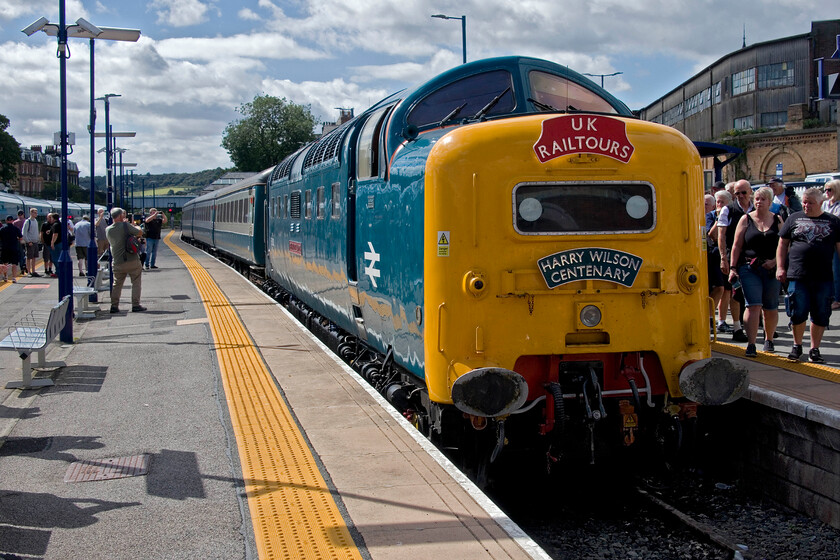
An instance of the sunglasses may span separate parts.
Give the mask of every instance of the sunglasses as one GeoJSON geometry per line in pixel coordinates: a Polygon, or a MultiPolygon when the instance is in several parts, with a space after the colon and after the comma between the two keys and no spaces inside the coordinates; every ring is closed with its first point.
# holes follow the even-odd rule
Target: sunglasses
{"type": "Polygon", "coordinates": [[[749,193],[746,191],[735,192],[736,195],[746,195],[749,193]]]}

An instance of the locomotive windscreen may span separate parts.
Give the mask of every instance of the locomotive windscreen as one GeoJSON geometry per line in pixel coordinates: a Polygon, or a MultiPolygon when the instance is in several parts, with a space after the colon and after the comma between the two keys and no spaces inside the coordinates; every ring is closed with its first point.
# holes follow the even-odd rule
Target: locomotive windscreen
{"type": "Polygon", "coordinates": [[[531,84],[531,97],[542,104],[561,111],[589,111],[605,113],[617,113],[616,109],[594,92],[563,77],[540,71],[532,71],[529,76],[531,84]]]}
{"type": "Polygon", "coordinates": [[[649,183],[635,182],[600,182],[596,183],[557,183],[521,184],[514,189],[513,204],[514,225],[517,232],[528,235],[557,235],[607,233],[638,233],[650,231],[655,227],[655,195],[653,187],[649,183]]]}

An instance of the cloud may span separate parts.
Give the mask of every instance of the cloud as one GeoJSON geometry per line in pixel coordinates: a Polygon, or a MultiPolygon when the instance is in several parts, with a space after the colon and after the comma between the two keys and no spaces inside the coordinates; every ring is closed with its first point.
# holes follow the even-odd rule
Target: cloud
{"type": "Polygon", "coordinates": [[[253,11],[247,8],[243,8],[237,14],[240,19],[254,21],[260,21],[261,17],[253,11]]]}
{"type": "MultiPolygon", "coordinates": [[[[432,19],[430,14],[467,15],[467,59],[517,54],[545,58],[591,74],[625,73],[606,79],[607,88],[641,107],[674,87],[698,70],[741,46],[744,21],[748,44],[808,32],[811,20],[840,17],[838,9],[817,0],[744,0],[737,5],[719,0],[595,0],[573,3],[544,0],[438,0],[433,4],[419,0],[261,0],[246,2],[227,0],[151,0],[115,9],[105,0],[68,0],[68,21],[83,17],[111,26],[141,28],[144,33],[138,43],[96,42],[96,94],[119,93],[123,96],[112,100],[110,117],[115,129],[137,130],[137,137],[125,143],[140,172],[189,171],[232,165],[220,144],[225,125],[239,117],[235,109],[263,92],[309,106],[320,121],[335,121],[338,107],[354,107],[356,114],[400,88],[418,84],[461,63],[461,22],[432,19]],[[108,22],[100,22],[85,11],[85,5],[96,14],[110,8],[108,22]]],[[[55,56],[56,40],[39,33],[27,39],[18,30],[41,15],[57,22],[56,0],[0,0],[0,74],[5,78],[0,93],[0,111],[11,119],[11,131],[23,145],[48,143],[58,128],[58,62],[55,56]]],[[[89,159],[86,132],[89,115],[88,50],[85,42],[73,40],[68,65],[68,122],[78,141],[73,158],[86,175],[89,159]]],[[[97,129],[104,129],[103,104],[97,101],[97,129]]]]}
{"type": "Polygon", "coordinates": [[[272,59],[286,59],[290,58],[306,60],[327,57],[325,53],[310,49],[300,45],[288,37],[277,33],[252,33],[223,37],[204,38],[186,37],[161,40],[158,44],[158,49],[163,55],[170,58],[211,61],[222,58],[237,57],[244,57],[272,59]]]}
{"type": "MultiPolygon", "coordinates": [[[[34,15],[33,20],[42,16],[47,17],[51,22],[59,22],[57,3],[53,0],[2,0],[0,3],[0,21],[6,20],[10,20],[29,15],[34,15]]],[[[74,14],[74,17],[88,17],[88,13],[85,8],[82,0],[67,0],[65,12],[68,14],[74,14]]]]}
{"type": "Polygon", "coordinates": [[[207,12],[211,9],[209,4],[198,0],[152,0],[148,9],[154,9],[158,16],[158,23],[162,23],[176,27],[183,27],[195,25],[208,20],[207,12]]]}

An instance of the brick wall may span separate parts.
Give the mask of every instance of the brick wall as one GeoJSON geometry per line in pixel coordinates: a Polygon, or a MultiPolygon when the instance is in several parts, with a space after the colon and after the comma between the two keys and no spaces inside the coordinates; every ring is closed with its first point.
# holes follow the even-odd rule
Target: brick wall
{"type": "Polygon", "coordinates": [[[786,131],[740,136],[739,140],[746,142],[746,164],[730,165],[723,170],[724,181],[729,182],[737,179],[746,178],[752,182],[762,182],[775,175],[776,163],[783,163],[784,181],[801,181],[809,174],[837,170],[840,166],[838,159],[838,137],[837,128],[823,128],[810,131],[786,131]]]}
{"type": "Polygon", "coordinates": [[[840,412],[787,397],[751,386],[749,397],[736,404],[741,425],[738,430],[736,460],[741,480],[753,490],[763,493],[774,500],[834,527],[840,529],[840,412]]]}

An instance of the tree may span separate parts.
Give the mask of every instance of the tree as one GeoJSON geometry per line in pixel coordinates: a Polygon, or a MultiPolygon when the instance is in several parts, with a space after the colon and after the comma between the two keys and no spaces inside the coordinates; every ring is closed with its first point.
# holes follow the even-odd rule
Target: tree
{"type": "Polygon", "coordinates": [[[10,124],[9,119],[4,115],[0,114],[0,182],[5,183],[15,178],[17,174],[15,165],[21,162],[20,145],[11,134],[6,131],[10,124]]]}
{"type": "Polygon", "coordinates": [[[298,105],[273,96],[263,95],[254,98],[252,102],[243,104],[237,111],[244,117],[240,120],[230,123],[225,129],[221,146],[227,150],[236,168],[242,171],[260,171],[278,163],[315,137],[313,130],[316,121],[308,106],[298,105]]]}

